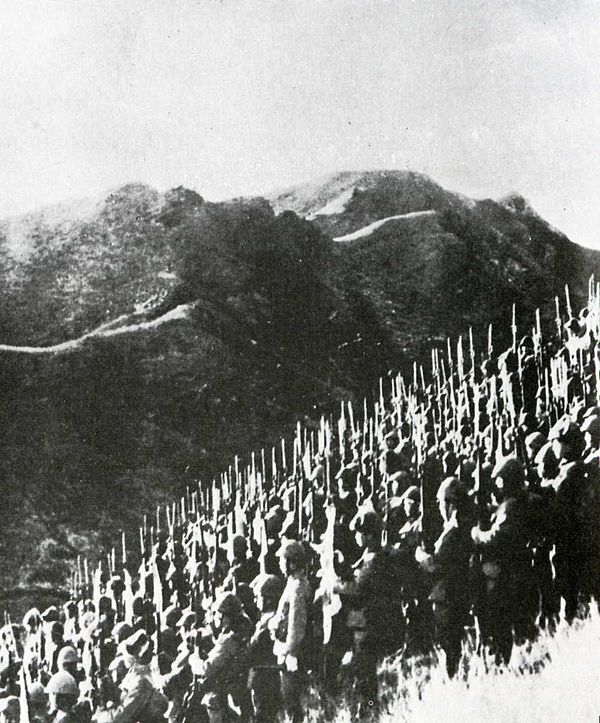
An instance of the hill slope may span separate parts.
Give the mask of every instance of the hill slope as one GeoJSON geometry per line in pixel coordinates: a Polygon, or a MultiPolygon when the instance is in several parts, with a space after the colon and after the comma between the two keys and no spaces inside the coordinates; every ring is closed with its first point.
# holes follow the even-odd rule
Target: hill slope
{"type": "Polygon", "coordinates": [[[499,202],[464,199],[416,173],[386,172],[337,174],[316,184],[291,189],[270,199],[243,199],[217,205],[182,187],[163,194],[141,184],[125,185],[96,204],[79,205],[71,218],[50,211],[0,224],[0,418],[3,452],[0,462],[0,487],[7,509],[0,545],[23,550],[19,558],[5,554],[4,586],[57,582],[65,572],[60,561],[86,542],[96,547],[196,478],[216,475],[233,457],[274,443],[302,415],[315,419],[343,398],[369,393],[380,375],[408,363],[438,337],[508,318],[514,299],[524,311],[548,301],[568,283],[583,291],[599,256],[585,252],[543,221],[517,196],[499,202]],[[58,550],[55,568],[48,564],[48,549],[58,550]],[[16,244],[27,253],[13,254],[16,244]]]}

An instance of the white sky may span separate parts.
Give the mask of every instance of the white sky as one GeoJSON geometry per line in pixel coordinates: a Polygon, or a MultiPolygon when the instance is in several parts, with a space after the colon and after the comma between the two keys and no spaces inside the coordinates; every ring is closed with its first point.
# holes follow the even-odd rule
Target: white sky
{"type": "Polygon", "coordinates": [[[600,1],[594,0],[135,0],[0,0],[0,216],[8,215],[63,199],[89,196],[128,181],[141,180],[161,189],[184,184],[211,200],[269,191],[338,170],[406,167],[425,172],[446,187],[476,196],[498,196],[514,189],[527,197],[541,214],[577,242],[600,248],[600,1]]]}

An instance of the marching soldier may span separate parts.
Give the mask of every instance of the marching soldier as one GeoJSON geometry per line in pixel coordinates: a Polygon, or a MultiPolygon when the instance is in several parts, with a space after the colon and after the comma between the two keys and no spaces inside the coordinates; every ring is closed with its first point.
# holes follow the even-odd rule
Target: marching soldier
{"type": "Polygon", "coordinates": [[[482,622],[482,632],[487,632],[490,638],[498,659],[508,663],[512,650],[514,630],[520,637],[526,631],[531,612],[526,603],[532,598],[527,593],[530,582],[530,563],[528,549],[528,535],[527,500],[524,484],[524,471],[520,462],[513,456],[497,464],[492,474],[495,486],[494,494],[499,504],[491,520],[491,527],[484,531],[478,526],[473,528],[471,534],[474,545],[483,553],[483,570],[486,580],[486,601],[485,618],[482,622]]]}
{"type": "Polygon", "coordinates": [[[306,575],[307,555],[303,544],[297,541],[287,541],[279,552],[281,569],[286,577],[286,583],[275,614],[268,624],[275,640],[274,652],[283,668],[281,676],[281,685],[284,707],[294,722],[302,720],[301,696],[310,654],[312,590],[306,575]]]}
{"type": "Polygon", "coordinates": [[[415,552],[415,557],[425,571],[431,574],[434,582],[429,598],[432,604],[436,631],[436,638],[446,655],[446,667],[449,675],[454,676],[457,672],[460,658],[462,637],[468,618],[470,604],[469,575],[469,565],[472,544],[470,538],[467,491],[463,482],[456,477],[447,477],[438,488],[437,498],[440,512],[444,524],[442,532],[435,543],[433,551],[430,555],[420,546],[415,552]]]}

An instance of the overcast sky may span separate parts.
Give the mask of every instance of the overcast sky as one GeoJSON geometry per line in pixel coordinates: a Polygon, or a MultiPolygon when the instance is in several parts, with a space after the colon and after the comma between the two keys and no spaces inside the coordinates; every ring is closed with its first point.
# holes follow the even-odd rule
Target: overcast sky
{"type": "Polygon", "coordinates": [[[579,243],[600,248],[600,0],[283,0],[0,0],[0,215],[8,215],[63,199],[90,196],[128,181],[141,180],[161,189],[184,184],[211,200],[264,192],[342,169],[409,168],[425,172],[447,188],[476,196],[499,196],[513,190],[523,193],[541,214],[579,243]]]}

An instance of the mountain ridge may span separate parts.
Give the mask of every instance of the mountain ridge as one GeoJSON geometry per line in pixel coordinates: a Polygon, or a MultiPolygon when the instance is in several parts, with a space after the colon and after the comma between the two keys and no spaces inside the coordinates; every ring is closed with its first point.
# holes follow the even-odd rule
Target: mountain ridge
{"type": "Polygon", "coordinates": [[[301,418],[314,421],[344,400],[370,394],[379,377],[427,359],[430,346],[472,328],[479,349],[488,324],[507,329],[513,303],[522,319],[542,305],[542,324],[553,324],[555,296],[570,284],[574,306],[586,293],[588,274],[600,268],[600,254],[588,254],[553,229],[516,194],[504,202],[471,200],[446,190],[422,174],[344,174],[328,186],[289,190],[277,201],[256,197],[213,203],[183,186],[161,193],[144,184],[128,184],[112,191],[87,217],[51,225],[47,211],[24,226],[32,251],[26,258],[13,259],[5,235],[0,237],[0,416],[4,454],[0,460],[0,487],[8,509],[0,547],[19,544],[27,555],[5,565],[2,582],[7,587],[54,581],[62,575],[65,560],[48,565],[46,540],[54,540],[58,549],[72,550],[74,534],[98,549],[119,530],[136,526],[142,514],[199,479],[210,479],[239,455],[273,444],[301,418]],[[24,353],[9,347],[48,347],[64,345],[49,353],[24,353]],[[371,227],[370,232],[342,242],[333,239],[371,227]],[[404,216],[372,228],[372,224],[395,215],[404,216]],[[23,528],[23,512],[37,523],[23,528]]]}

